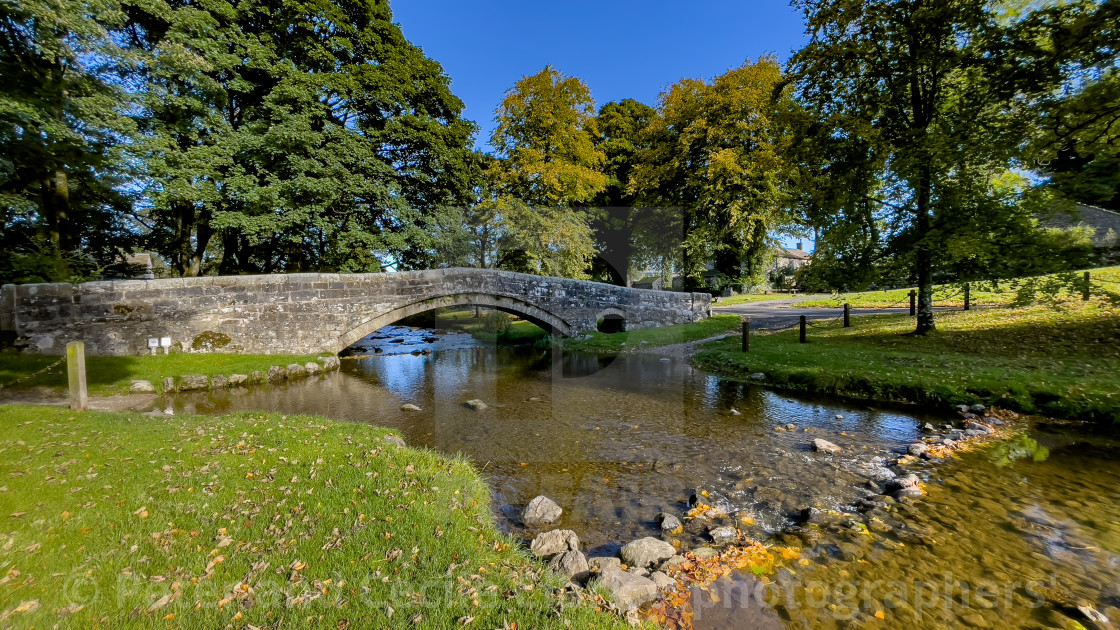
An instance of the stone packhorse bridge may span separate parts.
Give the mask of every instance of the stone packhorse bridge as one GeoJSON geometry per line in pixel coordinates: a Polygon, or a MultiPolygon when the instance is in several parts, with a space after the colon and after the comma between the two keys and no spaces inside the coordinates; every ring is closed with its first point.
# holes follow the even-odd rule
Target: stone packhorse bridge
{"type": "Polygon", "coordinates": [[[4,285],[0,299],[0,329],[28,352],[61,355],[68,341],[85,341],[88,355],[127,355],[148,353],[148,338],[171,337],[172,346],[186,351],[235,353],[290,354],[335,353],[374,331],[404,317],[446,306],[483,306],[513,313],[563,337],[595,329],[599,318],[623,319],[628,330],[698,321],[710,317],[710,295],[633,289],[604,284],[483,269],[443,269],[411,272],[371,274],[303,274],[108,281],[73,284],[4,285]]]}

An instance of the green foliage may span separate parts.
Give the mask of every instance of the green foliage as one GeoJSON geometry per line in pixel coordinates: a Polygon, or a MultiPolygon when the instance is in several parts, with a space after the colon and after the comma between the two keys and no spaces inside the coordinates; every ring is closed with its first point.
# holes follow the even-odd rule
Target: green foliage
{"type": "Polygon", "coordinates": [[[632,187],[657,204],[683,208],[682,224],[669,234],[683,234],[683,269],[694,285],[704,271],[706,262],[712,262],[718,275],[716,288],[759,280],[769,259],[772,231],[785,224],[786,194],[781,187],[788,168],[784,155],[790,138],[784,131],[782,118],[793,105],[783,89],[785,79],[776,58],[764,57],[718,76],[709,83],[688,78],[674,85],[660,97],[657,120],[648,128],[648,145],[634,171],[632,187]]]}
{"type": "Polygon", "coordinates": [[[549,65],[535,75],[522,77],[508,93],[496,112],[497,125],[490,140],[501,158],[491,162],[486,173],[488,194],[480,202],[482,215],[489,214],[501,235],[498,241],[498,265],[506,269],[543,275],[585,278],[594,249],[586,214],[573,206],[587,202],[603,188],[607,178],[599,171],[604,155],[595,146],[594,102],[586,85],[576,78],[563,76],[549,65]]]}
{"type": "Polygon", "coordinates": [[[387,429],[317,417],[273,414],[153,417],[138,414],[74,413],[62,408],[2,406],[0,420],[9,464],[24,473],[5,481],[0,507],[10,522],[6,524],[0,558],[12,575],[26,576],[6,586],[2,605],[11,626],[38,627],[60,623],[69,627],[195,628],[237,625],[264,627],[296,617],[303,628],[400,627],[403,619],[418,627],[451,628],[475,623],[484,628],[625,628],[625,621],[577,600],[561,602],[554,593],[564,581],[527,556],[516,540],[496,529],[488,485],[471,463],[424,449],[393,446],[387,429]]]}
{"type": "MultiPolygon", "coordinates": [[[[838,261],[837,270],[890,257],[885,271],[901,270],[918,285],[919,295],[918,333],[935,329],[931,297],[935,271],[949,269],[965,277],[1001,273],[998,263],[1034,230],[1029,205],[1022,203],[1022,187],[1007,185],[1007,172],[1029,133],[1025,112],[1011,98],[996,69],[1014,59],[993,34],[1001,32],[993,8],[984,0],[948,0],[941,2],[866,0],[841,4],[812,0],[795,3],[806,13],[812,40],[792,61],[802,99],[822,129],[809,128],[808,136],[821,145],[821,153],[809,165],[820,177],[821,169],[855,172],[861,179],[852,192],[872,205],[827,202],[834,188],[825,185],[809,195],[814,216],[843,210],[827,228],[840,228],[826,237],[821,259],[838,261]]],[[[862,287],[878,278],[865,270],[849,286],[862,287]]],[[[813,272],[835,283],[838,273],[813,272]]]]}
{"type": "Polygon", "coordinates": [[[126,186],[131,167],[121,153],[134,128],[120,106],[124,93],[115,77],[123,60],[115,41],[125,21],[121,6],[113,0],[62,3],[33,0],[0,4],[0,147],[0,282],[25,281],[61,281],[96,275],[96,270],[123,261],[122,253],[135,241],[126,186]]]}

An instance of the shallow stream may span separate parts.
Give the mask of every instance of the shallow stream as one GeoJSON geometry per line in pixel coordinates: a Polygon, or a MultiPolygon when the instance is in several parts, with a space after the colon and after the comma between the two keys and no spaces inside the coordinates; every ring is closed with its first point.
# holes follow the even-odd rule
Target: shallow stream
{"type": "Polygon", "coordinates": [[[408,444],[469,456],[491,482],[500,526],[527,540],[537,532],[520,524],[519,511],[534,496],[545,494],[565,509],[558,526],[576,531],[588,555],[613,554],[621,544],[639,537],[661,535],[654,518],[662,511],[682,516],[693,493],[729,512],[747,536],[802,545],[805,553],[765,589],[748,576],[716,585],[717,600],[696,598],[697,627],[850,627],[852,623],[883,627],[1071,627],[1074,619],[1093,627],[1076,606],[1088,605],[1120,624],[1120,577],[1120,449],[1115,441],[1063,426],[1038,425],[1017,442],[965,455],[959,460],[914,467],[928,481],[926,497],[883,509],[856,505],[869,494],[867,478],[883,471],[881,464],[920,437],[919,426],[953,421],[950,413],[801,398],[721,379],[691,368],[684,360],[639,353],[613,357],[483,345],[463,334],[391,326],[360,342],[366,358],[344,360],[342,370],[325,378],[243,391],[180,395],[165,402],[177,412],[219,413],[243,409],[316,414],[399,429],[408,444]],[[799,526],[803,508],[835,513],[807,535],[799,526]],[[834,457],[811,452],[810,443],[819,436],[846,449],[834,457]],[[980,587],[998,591],[994,602],[975,594],[980,587]],[[481,399],[488,407],[477,411],[464,403],[481,399]],[[888,592],[888,584],[908,585],[902,594],[888,592]],[[918,586],[927,582],[937,589],[938,598],[918,586]],[[887,526],[867,528],[872,517],[887,526]],[[401,410],[409,402],[422,411],[401,410]]]}

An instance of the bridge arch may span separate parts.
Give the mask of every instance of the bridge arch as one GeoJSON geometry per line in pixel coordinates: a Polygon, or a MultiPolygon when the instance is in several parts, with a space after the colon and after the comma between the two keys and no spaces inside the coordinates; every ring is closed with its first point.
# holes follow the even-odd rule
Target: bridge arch
{"type": "Polygon", "coordinates": [[[401,306],[367,319],[340,336],[334,350],[338,352],[379,329],[401,319],[434,309],[457,306],[472,306],[488,307],[517,315],[546,330],[568,337],[573,330],[571,325],[563,319],[530,303],[513,298],[482,293],[459,293],[426,299],[401,306]]]}
{"type": "Polygon", "coordinates": [[[608,307],[599,311],[596,316],[597,327],[600,332],[611,333],[625,332],[628,324],[631,320],[630,315],[625,311],[616,307],[608,307]]]}

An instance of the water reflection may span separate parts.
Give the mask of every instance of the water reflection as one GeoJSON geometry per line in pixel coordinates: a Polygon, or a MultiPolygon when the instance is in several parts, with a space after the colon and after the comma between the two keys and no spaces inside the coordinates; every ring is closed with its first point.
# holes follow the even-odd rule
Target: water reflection
{"type": "Polygon", "coordinates": [[[594,552],[612,550],[621,542],[654,532],[654,518],[659,511],[679,511],[695,487],[709,489],[713,498],[755,520],[761,536],[788,523],[790,515],[806,505],[839,508],[851,502],[862,479],[853,466],[912,441],[923,418],[908,413],[798,399],[747,385],[724,381],[692,369],[685,361],[648,355],[626,355],[615,358],[528,348],[496,348],[473,343],[422,355],[385,353],[344,362],[343,372],[317,380],[256,388],[248,392],[181,395],[173,403],[178,410],[210,413],[252,409],[324,415],[399,429],[410,444],[469,456],[489,478],[494,489],[496,509],[505,528],[530,537],[517,518],[521,506],[538,493],[552,497],[566,510],[560,525],[576,530],[594,552]],[[851,456],[823,459],[808,452],[812,438],[821,436],[847,448],[851,456]],[[752,498],[760,485],[779,492],[780,500],[759,504],[752,498]],[[483,400],[489,408],[477,412],[463,404],[470,399],[483,400]],[[419,405],[421,412],[401,411],[404,403],[419,405]]]}

